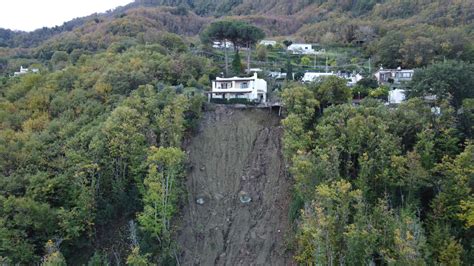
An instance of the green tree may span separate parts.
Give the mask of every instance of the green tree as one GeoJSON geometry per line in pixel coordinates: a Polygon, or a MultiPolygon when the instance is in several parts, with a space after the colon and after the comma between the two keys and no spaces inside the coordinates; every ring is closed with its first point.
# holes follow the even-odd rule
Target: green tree
{"type": "Polygon", "coordinates": [[[46,255],[44,256],[42,261],[43,261],[41,265],[46,266],[63,266],[67,265],[64,256],[63,256],[54,242],[50,240],[49,239],[45,246],[46,251],[46,255]]]}
{"type": "Polygon", "coordinates": [[[127,258],[126,263],[127,265],[136,266],[147,266],[152,265],[154,264],[150,263],[148,258],[150,255],[151,254],[142,255],[141,256],[139,247],[134,247],[131,252],[127,258]]]}
{"type": "Polygon", "coordinates": [[[433,95],[437,97],[437,101],[449,100],[452,105],[456,110],[460,108],[464,99],[470,98],[474,98],[474,90],[471,89],[474,87],[474,64],[470,64],[459,61],[448,61],[441,63],[437,63],[416,71],[409,87],[408,93],[408,97],[428,96],[433,95]]]}
{"type": "Polygon", "coordinates": [[[265,45],[259,45],[257,48],[257,59],[261,61],[266,61],[267,59],[268,53],[267,49],[265,45]]]}
{"type": "Polygon", "coordinates": [[[238,76],[242,71],[242,64],[240,55],[241,54],[237,51],[236,50],[232,61],[232,70],[233,74],[238,76]]]}
{"type": "Polygon", "coordinates": [[[350,100],[352,95],[351,90],[347,87],[346,82],[344,79],[334,76],[328,76],[321,81],[317,86],[317,98],[320,102],[322,107],[327,107],[331,105],[334,105],[346,103],[350,100]]]}
{"type": "Polygon", "coordinates": [[[238,42],[245,47],[246,47],[247,51],[247,72],[250,72],[250,66],[251,54],[252,48],[257,42],[265,37],[265,33],[259,28],[255,26],[245,23],[243,24],[238,24],[237,27],[238,42]]]}
{"type": "Polygon", "coordinates": [[[69,60],[69,56],[66,52],[62,51],[56,51],[53,55],[51,59],[51,62],[56,70],[61,69],[63,69],[67,65],[69,60]]]}
{"type": "Polygon", "coordinates": [[[170,224],[171,219],[177,210],[176,205],[179,193],[179,179],[183,173],[183,166],[185,155],[179,148],[171,147],[167,148],[159,147],[161,148],[151,147],[149,153],[147,160],[148,169],[148,173],[144,181],[145,190],[143,192],[144,209],[138,216],[138,220],[143,230],[149,233],[154,237],[159,239],[163,238],[165,239],[169,238],[170,224]]]}
{"type": "Polygon", "coordinates": [[[303,56],[300,61],[301,65],[306,66],[310,66],[312,61],[311,58],[310,58],[307,56],[303,56]]]}
{"type": "Polygon", "coordinates": [[[219,41],[220,43],[224,43],[225,67],[225,71],[227,77],[228,75],[228,52],[227,41],[234,41],[234,46],[235,44],[236,36],[236,32],[235,21],[223,21],[219,21],[211,23],[200,35],[201,41],[204,43],[211,43],[214,41],[219,41]]]}

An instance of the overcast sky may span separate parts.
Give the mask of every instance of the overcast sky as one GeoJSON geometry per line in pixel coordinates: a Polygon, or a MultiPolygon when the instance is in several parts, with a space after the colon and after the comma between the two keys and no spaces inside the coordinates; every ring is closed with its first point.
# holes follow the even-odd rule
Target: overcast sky
{"type": "Polygon", "coordinates": [[[48,27],[59,25],[74,18],[86,16],[95,13],[103,12],[107,10],[133,2],[133,0],[0,0],[0,28],[6,28],[16,30],[31,31],[45,26],[48,27]]]}

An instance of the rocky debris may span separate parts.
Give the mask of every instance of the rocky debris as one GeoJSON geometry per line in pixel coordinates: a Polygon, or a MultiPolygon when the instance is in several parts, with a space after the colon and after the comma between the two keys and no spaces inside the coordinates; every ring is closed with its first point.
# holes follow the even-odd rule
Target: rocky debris
{"type": "Polygon", "coordinates": [[[246,204],[250,203],[252,199],[245,191],[241,191],[240,193],[239,191],[239,199],[241,203],[246,204]]]}

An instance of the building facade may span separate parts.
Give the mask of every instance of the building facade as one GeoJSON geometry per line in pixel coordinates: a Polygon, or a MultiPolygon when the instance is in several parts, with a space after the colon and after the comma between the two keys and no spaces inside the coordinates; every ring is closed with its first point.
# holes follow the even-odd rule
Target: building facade
{"type": "Polygon", "coordinates": [[[291,44],[287,49],[294,54],[315,54],[316,52],[313,48],[311,44],[291,44]]]}
{"type": "Polygon", "coordinates": [[[394,89],[403,88],[405,84],[412,80],[413,74],[414,74],[414,70],[410,69],[401,69],[400,67],[396,69],[386,69],[380,68],[374,75],[376,79],[380,85],[389,85],[390,89],[394,89]]]}
{"type": "Polygon", "coordinates": [[[212,81],[212,88],[211,93],[208,94],[210,100],[211,98],[218,99],[236,99],[234,98],[246,99],[250,101],[265,103],[267,99],[267,81],[258,78],[255,72],[254,75],[250,77],[243,77],[221,78],[217,77],[215,81],[212,81]]]}

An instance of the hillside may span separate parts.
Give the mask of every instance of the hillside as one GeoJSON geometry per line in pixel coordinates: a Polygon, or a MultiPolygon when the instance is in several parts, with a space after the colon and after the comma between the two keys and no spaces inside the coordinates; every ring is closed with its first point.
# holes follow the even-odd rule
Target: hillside
{"type": "Polygon", "coordinates": [[[470,265],[474,258],[474,196],[474,2],[467,0],[326,0],[177,0],[140,0],[104,13],[78,18],[54,28],[45,28],[27,33],[0,29],[0,265],[232,265],[288,264],[355,265],[470,265]],[[278,42],[276,46],[250,45],[251,49],[231,49],[233,60],[229,75],[244,75],[244,52],[252,60],[251,67],[261,67],[268,84],[268,98],[277,98],[283,104],[282,117],[250,104],[245,109],[206,102],[212,79],[224,75],[225,50],[211,47],[214,40],[236,38],[240,41],[263,31],[278,42]],[[404,82],[406,101],[399,105],[387,104],[389,87],[374,80],[371,75],[379,66],[413,68],[411,81],[404,82]],[[359,72],[365,77],[351,88],[344,79],[333,75],[308,84],[297,81],[307,71],[325,71],[359,72]],[[326,50],[313,56],[288,53],[288,42],[312,42],[315,48],[326,50]],[[267,71],[294,72],[284,80],[268,77],[267,71]],[[213,28],[226,37],[203,38],[213,28]],[[254,25],[237,22],[213,23],[222,20],[242,20],[254,25]],[[31,68],[25,73],[15,73],[21,66],[31,68]]]}
{"type": "MultiPolygon", "coordinates": [[[[5,58],[23,58],[24,64],[30,64],[38,60],[43,63],[51,58],[54,51],[65,51],[69,54],[74,50],[96,51],[106,49],[111,43],[121,41],[147,43],[154,42],[159,34],[163,31],[192,37],[201,32],[204,26],[216,19],[236,19],[248,21],[264,29],[268,37],[281,40],[290,39],[296,41],[317,43],[324,47],[338,46],[361,47],[367,57],[372,57],[374,63],[390,67],[416,67],[423,66],[434,60],[451,59],[474,60],[474,2],[467,0],[445,2],[440,0],[406,1],[397,0],[385,1],[366,0],[362,1],[321,0],[317,1],[300,0],[294,1],[270,0],[266,1],[209,1],[205,0],[187,1],[138,0],[133,3],[103,14],[97,14],[73,20],[59,27],[39,29],[30,33],[16,32],[0,29],[0,57],[5,58]]],[[[0,72],[11,72],[19,67],[19,63],[2,61],[0,65],[0,72]]]]}

